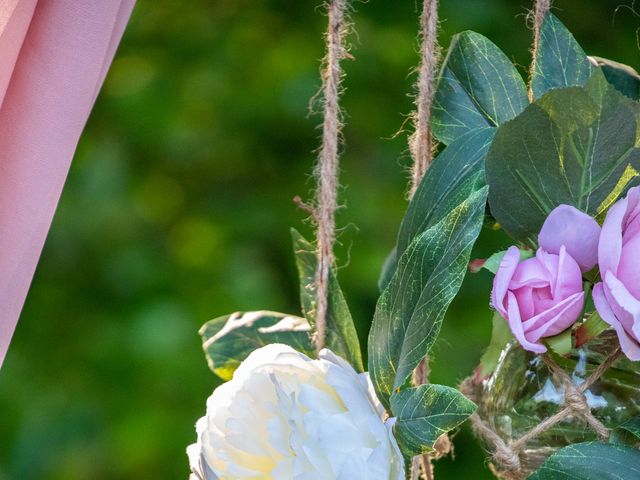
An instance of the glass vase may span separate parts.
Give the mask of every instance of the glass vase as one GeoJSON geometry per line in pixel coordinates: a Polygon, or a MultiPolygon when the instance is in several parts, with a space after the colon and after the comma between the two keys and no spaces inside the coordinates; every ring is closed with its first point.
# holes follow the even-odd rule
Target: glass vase
{"type": "MultiPolygon", "coordinates": [[[[478,414],[505,442],[510,443],[520,437],[548,417],[564,407],[564,388],[553,378],[547,367],[539,356],[526,351],[516,342],[511,342],[502,352],[494,373],[477,387],[478,405],[478,414]]],[[[609,428],[616,427],[628,419],[640,414],[640,365],[621,356],[584,394],[593,415],[609,428]]],[[[580,418],[570,416],[531,440],[519,456],[524,474],[534,471],[554,451],[569,444],[587,441],[597,440],[597,434],[580,418]]],[[[572,350],[568,356],[560,356],[550,353],[554,361],[568,373],[575,385],[579,385],[619,346],[618,341],[614,331],[606,331],[582,347],[572,350]]]]}

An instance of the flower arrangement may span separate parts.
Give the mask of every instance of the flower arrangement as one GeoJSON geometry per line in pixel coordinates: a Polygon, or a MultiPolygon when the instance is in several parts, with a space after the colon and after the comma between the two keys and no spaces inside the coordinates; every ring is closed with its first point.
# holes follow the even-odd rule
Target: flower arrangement
{"type": "Polygon", "coordinates": [[[416,469],[412,458],[435,452],[436,442],[467,419],[492,452],[495,473],[500,477],[544,479],[638,478],[640,471],[640,366],[640,283],[640,77],[628,67],[603,59],[587,57],[567,28],[548,11],[541,21],[529,93],[520,73],[501,50],[481,34],[465,32],[453,37],[436,82],[430,121],[431,131],[442,147],[416,188],[380,278],[380,294],[368,337],[366,369],[353,321],[333,267],[328,268],[326,305],[319,305],[317,247],[292,230],[294,253],[300,278],[302,317],[266,311],[233,314],[209,321],[200,330],[209,367],[225,382],[208,399],[206,415],[196,424],[197,443],[187,448],[194,480],[258,478],[400,479],[416,469]],[[468,270],[495,274],[489,304],[495,312],[492,341],[474,375],[457,388],[414,381],[414,373],[436,341],[442,321],[468,270]],[[483,260],[471,261],[472,247],[486,224],[504,230],[516,244],[483,260]],[[316,348],[321,325],[326,348],[316,348]]]}

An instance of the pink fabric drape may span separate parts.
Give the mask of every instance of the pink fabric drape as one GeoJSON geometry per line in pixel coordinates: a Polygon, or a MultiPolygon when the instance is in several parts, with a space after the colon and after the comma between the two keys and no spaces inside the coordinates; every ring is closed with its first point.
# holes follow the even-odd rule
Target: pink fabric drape
{"type": "Polygon", "coordinates": [[[78,140],[106,74],[134,4],[135,0],[0,0],[0,367],[3,361],[41,252],[78,140]]]}

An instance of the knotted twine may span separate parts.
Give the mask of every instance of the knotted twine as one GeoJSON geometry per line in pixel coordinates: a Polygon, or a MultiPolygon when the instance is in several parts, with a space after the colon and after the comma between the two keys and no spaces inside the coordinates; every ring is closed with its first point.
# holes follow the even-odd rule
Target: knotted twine
{"type": "MultiPolygon", "coordinates": [[[[433,157],[434,145],[430,125],[431,111],[435,89],[435,77],[439,54],[439,48],[437,42],[438,12],[438,0],[424,0],[420,21],[420,63],[418,69],[416,104],[416,110],[413,115],[414,131],[409,140],[409,147],[412,158],[411,182],[409,188],[409,199],[413,196],[424,175],[431,164],[433,157]]],[[[434,476],[430,454],[414,457],[412,463],[411,479],[424,478],[428,480],[432,480],[434,476]]],[[[413,384],[417,386],[428,382],[429,367],[427,356],[420,363],[413,373],[413,384]]],[[[436,455],[449,453],[451,446],[447,437],[443,437],[437,444],[436,455]]]]}
{"type": "Polygon", "coordinates": [[[327,3],[328,17],[328,26],[326,34],[326,54],[322,71],[322,88],[323,108],[322,143],[314,173],[317,181],[313,214],[316,223],[317,263],[315,283],[316,297],[316,329],[315,342],[316,350],[320,351],[325,346],[328,303],[330,270],[334,262],[333,247],[335,236],[335,213],[337,208],[339,148],[342,124],[339,103],[342,74],[340,61],[349,56],[343,42],[347,29],[346,18],[347,0],[332,0],[327,3]]]}
{"type": "MultiPolygon", "coordinates": [[[[556,381],[564,390],[564,407],[555,414],[547,418],[517,439],[509,443],[505,442],[495,430],[476,412],[470,417],[475,434],[484,439],[493,449],[492,457],[498,468],[495,473],[501,478],[518,480],[524,478],[528,472],[524,471],[520,455],[531,440],[555,425],[571,417],[581,419],[596,433],[601,440],[607,440],[610,433],[609,429],[604,425],[592,414],[584,394],[615,362],[621,355],[620,347],[616,347],[582,384],[576,385],[568,374],[547,354],[540,356],[556,381]]],[[[461,392],[475,402],[480,402],[480,392],[472,377],[467,377],[460,386],[461,392]]]]}

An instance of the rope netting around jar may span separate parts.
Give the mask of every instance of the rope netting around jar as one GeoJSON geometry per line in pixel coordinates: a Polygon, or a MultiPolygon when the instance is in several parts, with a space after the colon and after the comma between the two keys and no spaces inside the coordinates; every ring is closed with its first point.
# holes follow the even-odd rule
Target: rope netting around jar
{"type": "MultiPolygon", "coordinates": [[[[576,384],[565,370],[561,367],[546,353],[540,356],[552,376],[558,388],[564,390],[564,405],[558,412],[548,417],[516,439],[508,441],[504,439],[491,427],[490,423],[477,412],[471,416],[472,427],[476,435],[485,441],[491,447],[492,470],[497,477],[508,480],[519,480],[524,478],[542,463],[555,449],[527,449],[528,444],[539,435],[559,423],[572,418],[585,423],[602,440],[608,440],[611,431],[592,414],[584,393],[621,357],[620,347],[616,347],[583,383],[576,384]]],[[[473,376],[464,380],[460,386],[460,391],[477,404],[481,401],[483,393],[482,383],[476,383],[473,376]]]]}

